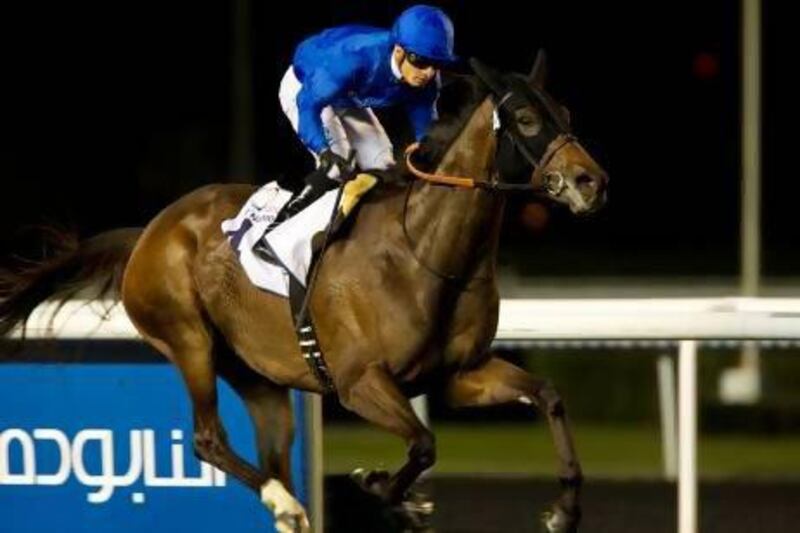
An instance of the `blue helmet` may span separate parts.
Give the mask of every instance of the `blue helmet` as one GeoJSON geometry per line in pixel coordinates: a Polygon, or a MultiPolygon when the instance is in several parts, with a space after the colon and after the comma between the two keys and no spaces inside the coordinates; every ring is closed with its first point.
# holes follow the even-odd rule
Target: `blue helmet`
{"type": "Polygon", "coordinates": [[[451,20],[442,10],[428,5],[416,5],[407,9],[398,17],[393,26],[392,33],[395,42],[406,50],[413,53],[438,62],[448,63],[458,61],[453,51],[454,45],[454,28],[451,20]]]}

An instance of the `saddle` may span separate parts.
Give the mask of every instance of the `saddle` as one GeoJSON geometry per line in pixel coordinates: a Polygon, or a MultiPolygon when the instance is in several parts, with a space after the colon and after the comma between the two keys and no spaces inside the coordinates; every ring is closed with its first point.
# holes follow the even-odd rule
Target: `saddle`
{"type": "Polygon", "coordinates": [[[277,216],[293,195],[274,182],[268,183],[253,194],[241,209],[237,217],[223,221],[221,227],[251,282],[262,290],[288,298],[303,354],[320,383],[332,391],[332,384],[320,352],[310,315],[306,311],[308,296],[312,288],[316,265],[323,257],[325,248],[337,238],[341,238],[351,224],[361,199],[387,177],[392,180],[390,172],[371,171],[358,173],[341,187],[329,191],[290,218],[274,224],[277,216]]]}

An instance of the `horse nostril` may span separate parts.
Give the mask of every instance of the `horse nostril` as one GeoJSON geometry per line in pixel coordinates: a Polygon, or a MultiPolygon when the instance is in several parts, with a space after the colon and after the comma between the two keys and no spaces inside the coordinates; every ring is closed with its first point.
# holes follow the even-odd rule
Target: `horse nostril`
{"type": "Polygon", "coordinates": [[[575,180],[576,186],[581,190],[590,189],[594,190],[600,187],[599,181],[587,174],[580,174],[575,180]]]}

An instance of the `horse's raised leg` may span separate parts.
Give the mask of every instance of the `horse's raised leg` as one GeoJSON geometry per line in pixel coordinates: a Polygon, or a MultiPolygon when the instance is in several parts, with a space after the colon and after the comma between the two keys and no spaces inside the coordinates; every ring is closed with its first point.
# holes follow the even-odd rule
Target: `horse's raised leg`
{"type": "Polygon", "coordinates": [[[435,461],[435,443],[433,434],[422,424],[414,412],[409,401],[403,394],[387,372],[377,363],[370,363],[357,377],[344,386],[339,385],[339,395],[342,405],[376,425],[402,437],[408,443],[408,459],[406,464],[384,482],[377,483],[371,488],[388,503],[397,504],[403,501],[409,488],[423,471],[431,467],[435,461]]]}
{"type": "Polygon", "coordinates": [[[252,370],[232,354],[225,354],[229,356],[217,361],[217,367],[221,375],[231,386],[244,402],[255,428],[256,444],[261,472],[270,477],[277,477],[290,493],[294,493],[291,479],[290,460],[291,445],[293,437],[294,421],[288,389],[274,383],[252,370]]]}
{"type": "Polygon", "coordinates": [[[559,462],[559,477],[562,487],[562,494],[553,507],[553,511],[545,515],[545,526],[549,532],[567,532],[576,531],[580,518],[579,494],[583,479],[580,465],[576,453],[563,402],[554,388],[549,382],[536,378],[524,370],[500,358],[491,358],[482,365],[472,370],[460,372],[452,377],[448,385],[447,394],[449,403],[455,407],[496,405],[514,402],[536,405],[547,416],[553,437],[559,462]]]}

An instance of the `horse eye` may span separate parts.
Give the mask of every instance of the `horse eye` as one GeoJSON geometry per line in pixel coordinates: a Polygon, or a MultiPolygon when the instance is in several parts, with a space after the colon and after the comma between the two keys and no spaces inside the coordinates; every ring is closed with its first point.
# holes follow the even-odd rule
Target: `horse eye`
{"type": "Polygon", "coordinates": [[[520,109],[515,114],[516,124],[521,134],[527,137],[532,137],[539,133],[542,126],[542,124],[537,114],[531,110],[527,109],[520,109]]]}

